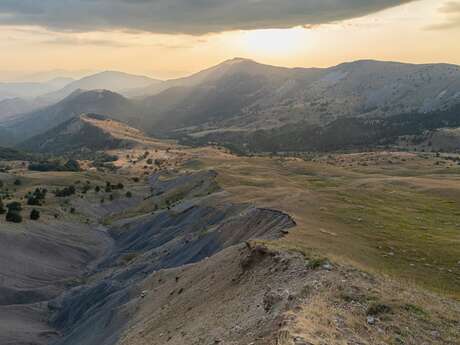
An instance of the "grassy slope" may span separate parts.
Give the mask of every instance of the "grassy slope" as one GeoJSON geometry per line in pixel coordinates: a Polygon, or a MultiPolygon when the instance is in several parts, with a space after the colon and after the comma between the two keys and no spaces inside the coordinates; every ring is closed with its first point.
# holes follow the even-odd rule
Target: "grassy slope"
{"type": "Polygon", "coordinates": [[[262,158],[234,158],[224,155],[208,156],[202,160],[202,164],[216,169],[220,174],[219,181],[225,189],[231,192],[231,197],[240,201],[253,202],[261,206],[277,208],[294,216],[298,224],[298,228],[278,245],[308,252],[317,252],[335,259],[355,264],[362,268],[383,273],[421,285],[450,296],[460,298],[460,245],[460,168],[452,163],[436,164],[437,158],[433,157],[387,155],[377,158],[366,154],[341,156],[316,162],[262,158]]]}

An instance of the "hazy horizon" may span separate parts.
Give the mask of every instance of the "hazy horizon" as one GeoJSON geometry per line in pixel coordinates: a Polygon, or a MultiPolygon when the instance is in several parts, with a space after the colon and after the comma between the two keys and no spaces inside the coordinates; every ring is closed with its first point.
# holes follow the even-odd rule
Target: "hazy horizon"
{"type": "MultiPolygon", "coordinates": [[[[61,70],[39,71],[29,74],[21,75],[19,71],[17,76],[12,78],[6,78],[2,79],[1,77],[9,74],[0,70],[0,82],[22,83],[23,82],[45,82],[60,78],[67,78],[77,80],[97,74],[105,72],[120,72],[134,75],[143,76],[162,81],[172,80],[187,77],[199,72],[213,67],[230,60],[239,58],[251,60],[257,63],[264,64],[259,61],[245,57],[235,56],[235,57],[224,60],[195,71],[187,72],[184,71],[183,74],[177,74],[170,78],[160,78],[153,72],[137,73],[124,70],[105,70],[71,71],[61,70]]],[[[460,66],[460,64],[452,63],[446,63],[442,61],[425,62],[417,63],[392,60],[362,59],[355,60],[350,60],[339,62],[339,63],[327,66],[286,66],[273,64],[266,64],[277,67],[298,68],[331,68],[343,64],[367,60],[371,61],[403,63],[406,64],[450,64],[460,66]]]]}
{"type": "MultiPolygon", "coordinates": [[[[235,56],[235,57],[224,60],[212,65],[206,66],[202,69],[191,72],[184,72],[184,74],[179,74],[171,78],[163,78],[156,77],[155,73],[138,73],[121,70],[104,70],[82,71],[68,71],[62,70],[40,71],[31,74],[19,75],[15,78],[10,78],[1,79],[1,76],[5,73],[0,70],[0,82],[10,82],[14,83],[31,82],[45,82],[53,80],[53,79],[66,78],[77,80],[97,74],[107,72],[118,72],[147,77],[163,81],[178,79],[190,76],[201,71],[208,69],[233,59],[244,59],[251,60],[257,63],[264,64],[259,61],[247,57],[235,56]]],[[[363,59],[356,60],[343,61],[333,65],[327,66],[293,66],[271,65],[277,67],[300,68],[331,68],[343,64],[361,61],[375,61],[392,63],[419,64],[444,64],[444,62],[436,62],[414,63],[401,61],[391,60],[363,59]]],[[[460,64],[452,64],[455,65],[460,66],[460,64]]]]}
{"type": "Polygon", "coordinates": [[[216,4],[202,15],[199,6],[178,1],[177,8],[189,6],[190,15],[183,18],[173,11],[166,12],[170,20],[176,20],[177,27],[173,27],[174,22],[141,16],[136,22],[126,12],[125,5],[138,17],[142,11],[157,11],[158,2],[114,3],[114,17],[89,18],[80,23],[76,17],[79,12],[97,11],[98,2],[93,10],[86,2],[75,1],[69,9],[49,0],[33,6],[23,1],[0,5],[0,49],[2,50],[0,80],[9,81],[43,80],[47,75],[79,77],[107,70],[115,70],[162,79],[168,79],[186,76],[235,57],[244,57],[266,64],[289,67],[327,67],[350,61],[366,59],[412,63],[445,63],[460,64],[460,46],[457,42],[460,32],[460,1],[441,1],[429,0],[407,1],[346,1],[332,5],[310,0],[303,5],[288,2],[279,9],[279,17],[271,13],[267,4],[232,3],[232,16],[225,15],[225,4],[216,4]],[[68,21],[56,21],[53,16],[58,13],[68,21]],[[212,25],[206,21],[206,16],[213,16],[212,25]]]}

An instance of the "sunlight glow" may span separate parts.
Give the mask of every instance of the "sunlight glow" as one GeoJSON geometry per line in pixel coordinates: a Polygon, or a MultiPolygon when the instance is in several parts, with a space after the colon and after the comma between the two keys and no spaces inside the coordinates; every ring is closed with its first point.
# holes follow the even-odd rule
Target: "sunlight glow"
{"type": "Polygon", "coordinates": [[[294,54],[304,50],[308,44],[308,40],[309,30],[298,27],[297,28],[287,29],[279,29],[257,30],[243,32],[241,35],[241,41],[243,47],[249,54],[277,56],[286,56],[294,54]]]}

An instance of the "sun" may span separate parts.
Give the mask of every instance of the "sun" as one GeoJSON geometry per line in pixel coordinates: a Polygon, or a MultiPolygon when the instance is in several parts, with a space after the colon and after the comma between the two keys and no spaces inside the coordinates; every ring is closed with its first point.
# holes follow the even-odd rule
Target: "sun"
{"type": "Polygon", "coordinates": [[[241,42],[244,48],[248,53],[275,56],[283,56],[295,54],[305,49],[305,48],[308,43],[308,30],[298,27],[297,28],[287,29],[271,29],[246,31],[242,33],[241,42]]]}

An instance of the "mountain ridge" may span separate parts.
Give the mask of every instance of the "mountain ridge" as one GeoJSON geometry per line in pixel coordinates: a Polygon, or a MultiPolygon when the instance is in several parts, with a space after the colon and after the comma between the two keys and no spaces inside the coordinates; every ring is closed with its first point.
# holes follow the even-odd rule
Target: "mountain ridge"
{"type": "Polygon", "coordinates": [[[279,67],[261,64],[248,59],[236,58],[184,78],[156,83],[156,93],[147,97],[129,99],[115,92],[100,90],[85,91],[77,89],[59,103],[21,116],[2,124],[7,130],[26,139],[41,133],[82,113],[100,113],[143,130],[149,135],[179,138],[183,136],[200,137],[212,133],[254,132],[260,130],[269,130],[299,124],[323,127],[340,119],[361,118],[369,120],[409,114],[425,114],[448,110],[460,103],[460,66],[445,64],[413,64],[367,60],[348,62],[329,68],[315,68],[311,69],[279,67]]]}
{"type": "Polygon", "coordinates": [[[389,116],[403,113],[416,112],[424,113],[448,108],[460,102],[460,66],[445,64],[423,64],[419,65],[393,62],[384,62],[373,60],[363,60],[341,64],[330,68],[316,68],[312,69],[275,67],[244,59],[233,59],[188,77],[167,82],[169,87],[160,84],[153,95],[143,98],[143,102],[152,110],[152,114],[144,124],[146,130],[156,134],[161,132],[193,127],[193,132],[228,129],[252,130],[272,128],[303,121],[323,125],[341,117],[364,116],[368,117],[389,116]]]}
{"type": "Polygon", "coordinates": [[[39,110],[19,116],[10,121],[3,123],[4,128],[11,132],[24,141],[36,135],[41,134],[70,119],[83,113],[94,113],[108,115],[115,119],[124,120],[129,119],[135,115],[136,106],[132,102],[121,95],[107,90],[96,90],[88,91],[76,90],[63,100],[57,103],[39,110]]]}
{"type": "Polygon", "coordinates": [[[44,95],[43,98],[52,101],[60,100],[66,97],[75,91],[80,89],[88,91],[98,89],[106,89],[118,93],[123,94],[129,90],[161,82],[161,81],[145,76],[140,75],[136,75],[118,71],[112,71],[108,70],[89,75],[77,80],[67,85],[63,88],[54,92],[44,95]]]}
{"type": "Polygon", "coordinates": [[[117,137],[110,129],[116,127],[118,132],[132,133],[137,131],[124,124],[115,121],[103,115],[87,113],[82,113],[55,127],[20,144],[18,147],[29,152],[37,152],[57,154],[61,154],[71,152],[84,151],[86,150],[92,152],[96,151],[116,149],[122,147],[127,148],[132,147],[135,143],[127,138],[117,137]]]}

